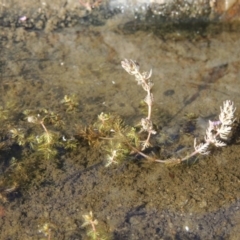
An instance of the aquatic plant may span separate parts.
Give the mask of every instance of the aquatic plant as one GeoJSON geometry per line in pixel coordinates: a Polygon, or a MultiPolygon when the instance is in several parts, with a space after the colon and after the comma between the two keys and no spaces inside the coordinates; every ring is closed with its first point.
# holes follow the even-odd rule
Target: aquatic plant
{"type": "Polygon", "coordinates": [[[58,133],[49,130],[46,126],[47,123],[50,124],[60,127],[63,123],[59,116],[56,114],[45,109],[40,109],[40,110],[36,112],[31,110],[25,110],[24,113],[26,117],[27,122],[36,125],[40,125],[44,131],[40,134],[36,135],[31,135],[28,137],[28,141],[30,145],[31,148],[38,152],[43,154],[45,157],[49,159],[50,157],[54,156],[58,153],[57,152],[55,147],[57,143],[59,138],[58,133]]]}
{"type": "Polygon", "coordinates": [[[89,213],[90,214],[86,214],[82,216],[84,219],[84,223],[80,226],[83,227],[89,227],[89,231],[87,232],[87,236],[88,235],[90,239],[97,240],[102,240],[107,239],[101,235],[104,235],[100,233],[96,226],[98,225],[98,220],[93,218],[93,214],[91,210],[89,213]]]}
{"type": "Polygon", "coordinates": [[[28,146],[37,153],[42,155],[49,160],[52,157],[56,156],[58,152],[57,149],[61,148],[68,149],[75,149],[78,144],[77,140],[72,137],[71,136],[68,140],[64,135],[60,135],[63,134],[55,129],[63,129],[64,123],[60,115],[46,109],[30,110],[28,109],[23,112],[26,117],[25,118],[28,123],[33,125],[33,128],[12,128],[10,131],[13,140],[14,138],[18,145],[25,147],[28,146]],[[48,126],[54,127],[54,130],[50,130],[48,126]],[[39,130],[39,126],[40,126],[42,130],[39,130]]]}
{"type": "Polygon", "coordinates": [[[141,119],[140,129],[137,127],[133,127],[127,126],[124,122],[119,116],[115,116],[111,114],[101,113],[98,117],[98,121],[91,127],[85,128],[85,130],[79,131],[79,134],[86,139],[89,143],[91,145],[98,143],[101,143],[104,139],[104,146],[101,148],[107,152],[105,162],[106,160],[106,168],[112,164],[116,164],[125,159],[131,155],[137,153],[141,155],[146,158],[148,157],[142,151],[151,146],[150,141],[151,135],[156,133],[153,127],[153,124],[151,119],[152,111],[153,99],[153,95],[151,92],[151,88],[153,87],[153,83],[151,80],[152,71],[140,73],[139,69],[139,65],[135,62],[131,60],[126,60],[122,62],[122,66],[130,75],[134,75],[136,80],[138,84],[142,86],[143,90],[147,92],[147,94],[144,100],[148,107],[148,112],[146,117],[141,119]],[[146,132],[147,136],[145,140],[141,140],[141,133],[143,133],[146,132]]]}
{"type": "Polygon", "coordinates": [[[118,116],[111,114],[101,113],[98,117],[97,121],[94,124],[84,128],[79,128],[78,134],[76,138],[80,137],[86,140],[90,146],[100,148],[107,153],[106,158],[106,166],[110,166],[112,163],[116,164],[125,159],[130,155],[134,147],[139,148],[139,143],[140,143],[136,128],[132,127],[126,125],[122,119],[118,116]]]}
{"type": "MultiPolygon", "coordinates": [[[[209,125],[206,131],[205,140],[203,143],[197,144],[196,137],[194,140],[194,147],[195,151],[185,157],[181,158],[172,158],[164,160],[159,159],[155,159],[146,155],[140,151],[136,149],[137,153],[148,159],[152,159],[157,162],[169,164],[169,163],[174,164],[180,163],[189,159],[194,156],[198,154],[203,155],[208,155],[210,152],[210,146],[213,145],[217,147],[222,147],[227,145],[226,141],[227,142],[231,136],[233,131],[233,126],[236,120],[234,114],[236,110],[232,101],[226,100],[220,108],[220,113],[218,121],[209,121],[209,125]]],[[[142,119],[142,131],[148,131],[148,136],[146,140],[143,145],[142,150],[146,148],[150,145],[149,142],[151,135],[156,133],[153,129],[153,125],[151,119],[151,109],[153,101],[153,96],[151,92],[151,89],[153,85],[152,81],[150,79],[152,73],[151,69],[149,73],[146,72],[140,73],[139,66],[135,61],[126,59],[121,62],[122,66],[130,75],[134,75],[137,82],[147,93],[147,97],[144,99],[148,106],[148,114],[147,118],[142,119]]]]}
{"type": "Polygon", "coordinates": [[[40,225],[39,223],[38,228],[38,232],[43,234],[46,238],[47,236],[47,240],[50,240],[52,235],[53,230],[56,230],[57,226],[56,228],[56,225],[50,222],[44,222],[44,223],[40,225]]]}
{"type": "Polygon", "coordinates": [[[130,75],[134,75],[137,82],[137,84],[142,86],[143,90],[147,92],[147,95],[144,100],[148,107],[148,115],[146,118],[142,118],[141,121],[141,125],[142,127],[141,132],[145,132],[144,131],[148,133],[147,139],[145,140],[143,144],[142,149],[143,150],[150,146],[150,140],[151,134],[156,134],[156,132],[153,128],[153,124],[151,119],[153,100],[153,95],[151,92],[152,86],[153,88],[153,83],[151,80],[152,70],[148,71],[150,72],[145,72],[141,73],[139,70],[139,65],[135,62],[133,60],[129,60],[125,59],[125,60],[121,62],[122,66],[130,75]]]}
{"type": "MultiPolygon", "coordinates": [[[[4,128],[0,130],[0,149],[1,153],[0,166],[1,173],[0,178],[0,201],[4,202],[8,201],[8,196],[13,192],[18,192],[22,189],[26,189],[26,186],[33,183],[33,179],[38,176],[39,171],[43,171],[38,166],[45,163],[43,162],[47,159],[52,159],[59,154],[63,154],[70,150],[76,149],[79,143],[79,141],[67,133],[66,134],[64,129],[65,125],[60,114],[43,108],[33,109],[27,109],[20,113],[16,111],[15,105],[5,105],[5,107],[0,109],[0,120],[4,128]],[[19,120],[19,116],[24,116],[20,122],[19,120]],[[13,106],[9,109],[7,107],[9,106],[13,106]],[[18,123],[14,122],[16,118],[18,123]]],[[[64,99],[70,99],[70,105],[64,104],[67,108],[72,107],[74,102],[72,97],[64,99]]],[[[55,163],[59,160],[55,158],[55,163]]],[[[70,116],[70,109],[68,113],[70,116]]]]}
{"type": "Polygon", "coordinates": [[[75,111],[77,108],[79,104],[78,105],[78,101],[76,95],[72,94],[74,95],[67,96],[69,95],[65,95],[63,99],[62,99],[60,103],[64,105],[66,108],[66,112],[75,111]]]}
{"type": "Polygon", "coordinates": [[[220,111],[219,120],[215,121],[213,121],[209,120],[209,125],[206,131],[206,134],[204,138],[204,142],[197,144],[197,141],[195,137],[194,142],[194,149],[196,150],[189,155],[181,159],[181,162],[187,160],[192,157],[198,154],[203,155],[207,155],[211,152],[210,149],[211,145],[218,147],[221,147],[226,146],[233,132],[234,122],[235,124],[236,119],[234,114],[236,110],[236,107],[234,106],[234,102],[230,101],[231,100],[227,100],[223,102],[223,106],[221,108],[220,106],[220,111]]]}
{"type": "MultiPolygon", "coordinates": [[[[0,196],[3,200],[7,199],[7,194],[19,188],[20,184],[30,182],[32,170],[31,166],[36,167],[40,153],[41,159],[49,159],[66,150],[75,150],[80,142],[79,139],[85,139],[90,146],[97,148],[105,153],[104,158],[106,167],[116,164],[124,160],[140,158],[155,162],[167,164],[178,164],[198,155],[207,155],[211,153],[214,146],[219,148],[226,146],[230,140],[235,128],[236,119],[235,115],[236,109],[233,102],[229,100],[224,101],[220,109],[219,119],[216,121],[210,121],[203,141],[199,142],[195,137],[194,142],[194,151],[183,157],[168,157],[161,159],[158,154],[154,155],[157,147],[155,134],[156,130],[152,120],[154,99],[152,92],[153,83],[151,79],[152,73],[152,69],[148,72],[141,72],[139,64],[132,60],[125,60],[120,63],[127,73],[135,77],[136,83],[146,92],[146,96],[144,100],[144,106],[146,106],[145,117],[141,119],[141,123],[136,126],[128,126],[121,117],[110,113],[100,113],[95,123],[86,127],[81,127],[75,136],[66,137],[64,128],[65,124],[60,114],[43,108],[23,111],[25,121],[20,121],[16,128],[12,123],[8,125],[7,133],[1,133],[2,140],[0,143],[0,149],[4,155],[6,149],[11,149],[19,151],[17,156],[19,156],[19,152],[24,159],[19,160],[9,160],[4,168],[1,179],[0,190],[0,196]]],[[[78,107],[78,102],[75,95],[65,95],[63,100],[60,103],[64,106],[64,110],[69,114],[74,112],[78,107]]],[[[10,104],[0,109],[0,120],[5,122],[8,119],[14,119],[11,114],[10,107],[15,109],[14,105],[10,104]]],[[[197,118],[194,114],[186,116],[189,118],[197,118]]]]}
{"type": "Polygon", "coordinates": [[[223,105],[220,109],[219,121],[209,121],[209,126],[206,131],[206,135],[203,142],[198,144],[196,138],[194,140],[194,151],[183,158],[175,158],[175,157],[164,159],[159,159],[155,156],[150,155],[146,153],[150,147],[153,147],[150,141],[152,135],[157,134],[151,118],[152,114],[153,96],[151,90],[153,86],[153,82],[151,81],[152,69],[148,72],[141,72],[138,64],[135,61],[126,59],[121,62],[122,66],[129,74],[134,76],[137,84],[142,86],[143,90],[147,92],[147,95],[144,100],[148,110],[146,117],[141,119],[140,128],[127,126],[121,118],[112,114],[101,113],[98,117],[98,120],[91,126],[80,129],[78,135],[86,139],[91,146],[100,146],[106,153],[105,162],[106,162],[105,166],[107,167],[113,164],[117,164],[122,160],[134,156],[140,156],[148,160],[166,164],[178,164],[187,160],[198,154],[203,155],[208,155],[211,151],[211,146],[221,147],[226,146],[227,142],[231,137],[233,126],[236,120],[234,114],[236,110],[232,101],[228,100],[223,102],[223,105]],[[142,136],[145,131],[147,133],[147,137],[142,140],[142,136]]]}

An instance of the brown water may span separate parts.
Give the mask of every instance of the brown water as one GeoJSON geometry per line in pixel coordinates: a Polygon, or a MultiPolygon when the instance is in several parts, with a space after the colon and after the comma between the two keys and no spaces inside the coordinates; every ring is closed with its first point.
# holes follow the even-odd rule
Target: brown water
{"type": "MultiPolygon", "coordinates": [[[[22,128],[28,131],[34,131],[32,125],[28,123],[22,113],[27,109],[48,109],[61,115],[65,123],[64,127],[57,130],[59,135],[69,138],[77,132],[77,125],[88,125],[94,122],[101,112],[119,114],[129,125],[135,125],[144,115],[140,102],[146,97],[140,86],[121,67],[120,63],[124,58],[137,60],[143,71],[153,68],[154,96],[153,121],[159,130],[157,135],[161,151],[168,155],[174,155],[180,149],[192,150],[194,137],[203,138],[205,129],[201,119],[209,117],[216,119],[223,101],[229,99],[234,100],[239,116],[240,100],[239,96],[240,78],[240,33],[238,25],[209,25],[183,26],[168,28],[145,27],[121,17],[114,17],[101,26],[88,26],[78,25],[71,28],[47,32],[25,30],[21,28],[0,28],[1,50],[0,75],[2,141],[7,141],[9,132],[12,128],[22,128]],[[61,101],[65,95],[72,96],[74,93],[79,104],[74,111],[67,112],[61,101]],[[198,116],[197,123],[185,117],[191,114],[198,116]]],[[[100,222],[97,227],[114,239],[239,239],[240,209],[240,184],[239,137],[237,133],[234,140],[225,148],[215,150],[211,156],[202,157],[192,164],[185,164],[169,167],[141,160],[125,161],[121,164],[104,168],[105,153],[88,145],[81,140],[75,150],[66,152],[59,149],[59,155],[51,160],[34,155],[29,147],[25,149],[14,142],[10,144],[8,149],[3,149],[0,159],[2,176],[0,189],[3,200],[0,207],[0,239],[86,239],[86,229],[81,227],[83,220],[82,215],[93,211],[94,217],[100,222]],[[21,171],[11,166],[14,156],[17,166],[26,169],[21,171]],[[25,176],[14,176],[13,171],[18,171],[25,176]],[[8,190],[14,185],[18,186],[12,191],[8,190]]]]}

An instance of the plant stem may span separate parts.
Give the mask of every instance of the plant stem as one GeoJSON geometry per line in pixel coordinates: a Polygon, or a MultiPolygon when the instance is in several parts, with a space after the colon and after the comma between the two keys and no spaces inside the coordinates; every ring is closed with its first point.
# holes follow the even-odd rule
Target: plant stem
{"type": "Polygon", "coordinates": [[[47,137],[48,141],[47,141],[49,145],[50,141],[50,138],[49,133],[47,129],[44,124],[43,120],[41,121],[40,122],[40,123],[47,135],[47,137]]]}

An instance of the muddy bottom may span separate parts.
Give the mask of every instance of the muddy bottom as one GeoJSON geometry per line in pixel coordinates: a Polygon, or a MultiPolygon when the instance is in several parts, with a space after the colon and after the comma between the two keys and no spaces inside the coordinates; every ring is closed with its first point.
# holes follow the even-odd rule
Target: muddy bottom
{"type": "Polygon", "coordinates": [[[105,168],[106,152],[101,148],[94,148],[81,138],[74,149],[63,149],[62,145],[56,146],[57,154],[54,158],[36,154],[34,147],[16,142],[13,137],[13,129],[23,130],[25,135],[33,134],[37,140],[44,130],[41,126],[33,127],[33,120],[23,115],[26,109],[39,112],[39,119],[44,109],[58,114],[64,123],[61,127],[49,124],[49,129],[55,133],[61,143],[76,136],[79,127],[84,127],[93,123],[101,112],[113,113],[121,116],[128,125],[135,126],[146,113],[146,108],[141,102],[146,95],[141,88],[121,67],[120,62],[125,58],[136,59],[144,72],[153,69],[154,94],[153,121],[158,131],[156,138],[158,143],[157,150],[166,157],[176,154],[182,149],[189,154],[193,148],[193,140],[196,136],[200,140],[204,138],[205,129],[200,120],[204,118],[216,119],[223,101],[229,99],[234,100],[239,116],[240,102],[239,93],[240,33],[234,28],[217,28],[213,25],[198,29],[192,32],[186,30],[166,32],[154,29],[136,29],[136,25],[118,18],[114,18],[105,25],[96,27],[78,26],[51,32],[29,31],[22,28],[1,28],[1,60],[0,64],[1,124],[2,143],[8,141],[7,147],[0,151],[1,174],[0,239],[88,239],[87,234],[91,227],[81,227],[84,222],[83,215],[92,212],[94,219],[98,220],[96,227],[101,236],[106,235],[108,239],[122,240],[149,239],[240,239],[240,160],[239,135],[237,130],[227,147],[214,149],[211,155],[195,158],[177,166],[167,166],[135,157],[130,158],[116,165],[105,168]],[[63,104],[65,95],[75,97],[76,105],[63,104]],[[190,115],[196,115],[198,120],[191,120],[190,115]]]}

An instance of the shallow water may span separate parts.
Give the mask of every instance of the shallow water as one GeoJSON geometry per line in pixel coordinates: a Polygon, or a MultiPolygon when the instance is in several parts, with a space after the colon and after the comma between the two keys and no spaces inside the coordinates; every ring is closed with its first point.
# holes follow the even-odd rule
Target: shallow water
{"type": "MultiPolygon", "coordinates": [[[[229,99],[235,102],[239,112],[240,100],[239,96],[240,78],[240,32],[235,25],[205,24],[191,25],[191,30],[186,25],[166,27],[142,26],[136,22],[117,16],[108,20],[105,25],[85,27],[81,25],[48,33],[7,28],[1,28],[1,103],[4,109],[8,109],[8,102],[14,102],[15,107],[10,109],[9,119],[2,120],[8,131],[13,127],[28,127],[22,113],[26,109],[45,108],[63,115],[66,126],[60,134],[68,137],[75,134],[77,124],[87,125],[95,121],[98,115],[102,112],[119,114],[129,125],[134,125],[145,115],[141,102],[145,97],[145,93],[132,77],[123,70],[120,63],[124,58],[136,60],[143,71],[153,70],[154,96],[153,121],[159,130],[157,136],[161,150],[167,155],[176,153],[179,149],[192,148],[194,136],[202,139],[205,134],[201,124],[191,127],[186,115],[193,114],[203,118],[208,117],[216,119],[223,101],[229,99]],[[66,113],[60,103],[64,96],[75,94],[79,104],[75,113],[66,113]]],[[[40,159],[38,176],[30,176],[31,182],[26,189],[19,184],[19,188],[11,194],[10,201],[2,204],[0,216],[1,239],[86,239],[86,230],[80,227],[83,222],[82,215],[92,211],[105,232],[109,233],[112,239],[238,239],[239,232],[239,161],[238,136],[230,146],[216,151],[211,156],[204,158],[192,165],[180,165],[168,168],[159,164],[135,161],[125,162],[119,166],[104,168],[105,155],[81,142],[76,151],[63,153],[58,159],[52,160],[40,159]],[[47,233],[42,230],[45,223],[50,227],[47,233]]],[[[21,161],[21,154],[14,148],[10,153],[3,152],[8,160],[13,156],[21,161]]],[[[2,164],[3,173],[6,164],[2,164]]]]}

